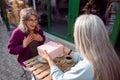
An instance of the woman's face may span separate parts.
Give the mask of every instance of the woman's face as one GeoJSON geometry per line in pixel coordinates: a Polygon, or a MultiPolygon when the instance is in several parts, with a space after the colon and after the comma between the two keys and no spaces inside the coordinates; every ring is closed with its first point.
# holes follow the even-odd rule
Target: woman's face
{"type": "Polygon", "coordinates": [[[38,24],[38,20],[36,16],[35,15],[31,15],[26,21],[27,22],[25,22],[29,30],[29,31],[33,31],[35,29],[38,24]]]}

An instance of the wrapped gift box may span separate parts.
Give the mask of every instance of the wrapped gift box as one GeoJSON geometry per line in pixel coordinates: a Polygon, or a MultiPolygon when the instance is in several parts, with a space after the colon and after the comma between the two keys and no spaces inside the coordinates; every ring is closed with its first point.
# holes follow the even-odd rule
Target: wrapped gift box
{"type": "Polygon", "coordinates": [[[38,52],[41,57],[41,52],[40,54],[41,51],[39,50],[46,50],[48,53],[48,55],[49,53],[52,59],[53,59],[61,55],[62,53],[63,55],[63,48],[64,48],[62,44],[51,41],[49,42],[37,47],[38,52]]]}

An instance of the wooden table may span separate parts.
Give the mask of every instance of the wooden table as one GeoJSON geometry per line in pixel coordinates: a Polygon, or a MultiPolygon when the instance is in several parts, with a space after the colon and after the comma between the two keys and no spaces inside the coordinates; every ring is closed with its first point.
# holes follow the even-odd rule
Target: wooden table
{"type": "MultiPolygon", "coordinates": [[[[30,59],[24,62],[24,63],[28,69],[29,69],[31,73],[35,75],[35,77],[39,80],[51,80],[50,72],[50,68],[48,64],[43,64],[39,62],[37,58],[38,56],[35,57],[30,59]]],[[[66,55],[66,52],[67,54],[69,50],[67,49],[69,48],[65,48],[64,51],[64,56],[62,57],[58,57],[54,59],[54,61],[59,68],[64,72],[68,71],[71,67],[72,67],[76,64],[72,61],[71,63],[66,63],[65,59],[66,55]]]]}

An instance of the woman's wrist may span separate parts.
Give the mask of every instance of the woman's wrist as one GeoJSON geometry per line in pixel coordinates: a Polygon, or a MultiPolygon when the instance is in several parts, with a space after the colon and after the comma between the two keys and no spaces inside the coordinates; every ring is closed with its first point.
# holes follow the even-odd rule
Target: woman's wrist
{"type": "Polygon", "coordinates": [[[22,47],[25,48],[27,47],[23,44],[22,47]]]}
{"type": "Polygon", "coordinates": [[[53,58],[52,60],[49,56],[47,60],[48,62],[50,67],[55,66],[55,64],[53,60],[53,58]]]}

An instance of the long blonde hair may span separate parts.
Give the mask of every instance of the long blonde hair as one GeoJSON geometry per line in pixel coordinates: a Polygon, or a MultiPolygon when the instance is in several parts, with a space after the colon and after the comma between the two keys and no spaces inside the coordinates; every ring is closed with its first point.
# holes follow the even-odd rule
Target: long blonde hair
{"type": "Polygon", "coordinates": [[[111,44],[109,40],[109,38],[103,22],[98,16],[90,14],[85,14],[80,16],[79,16],[76,21],[74,27],[74,36],[76,47],[80,52],[83,56],[85,58],[92,64],[94,76],[94,80],[120,80],[120,63],[119,59],[114,50],[114,49],[111,44]]]}
{"type": "MultiPolygon", "coordinates": [[[[27,33],[25,32],[29,32],[28,29],[27,24],[26,26],[25,21],[32,15],[34,15],[38,18],[37,12],[34,10],[32,9],[34,8],[28,7],[30,8],[25,8],[20,11],[20,24],[17,26],[22,30],[20,31],[27,33]]],[[[38,24],[35,29],[35,31],[38,31],[39,28],[39,24],[38,24]]]]}

